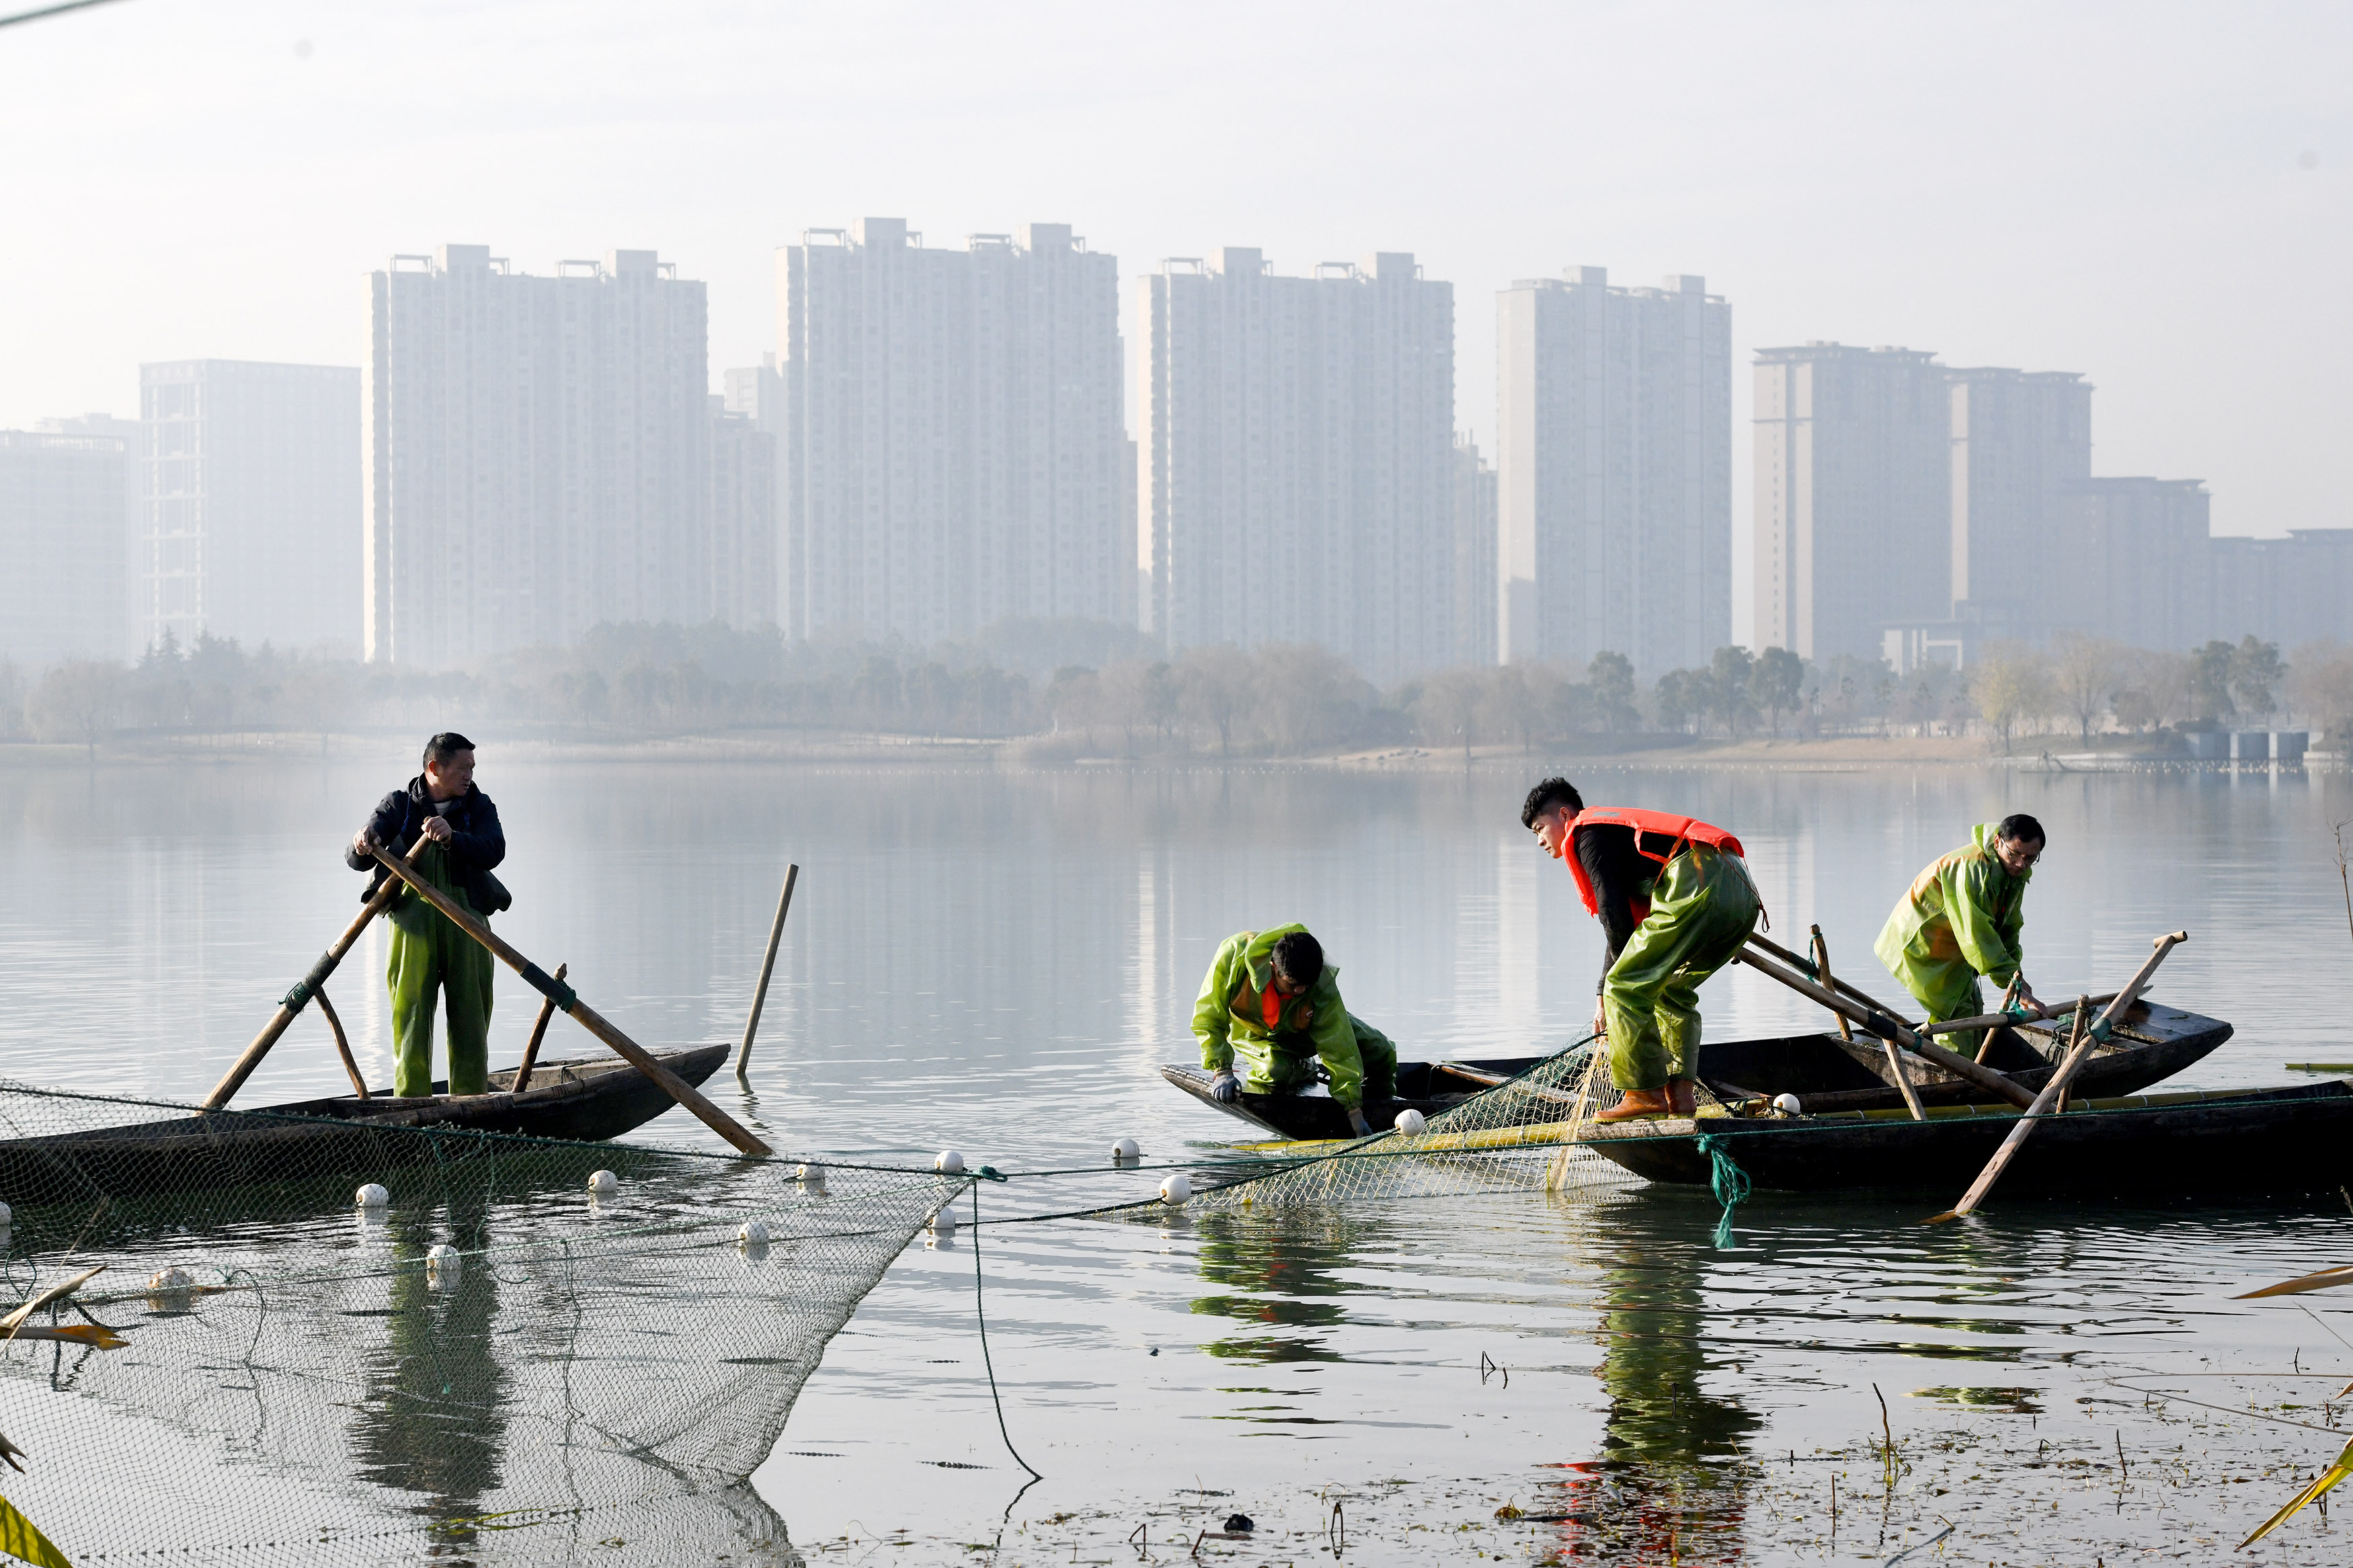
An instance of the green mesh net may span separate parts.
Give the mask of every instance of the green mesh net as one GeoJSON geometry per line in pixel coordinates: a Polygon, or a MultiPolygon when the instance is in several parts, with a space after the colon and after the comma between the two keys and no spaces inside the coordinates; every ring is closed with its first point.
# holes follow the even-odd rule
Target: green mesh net
{"type": "Polygon", "coordinates": [[[1193,1212],[1261,1212],[1303,1205],[1352,1204],[1390,1198],[1445,1197],[1501,1190],[1608,1191],[1640,1184],[1640,1179],[1579,1144],[1594,1116],[1623,1098],[1609,1083],[1606,1053],[1588,1039],[1544,1059],[1522,1073],[1430,1117],[1419,1131],[1395,1130],[1358,1142],[1250,1146],[1280,1163],[1200,1190],[1184,1205],[1193,1212]]]}
{"type": "Polygon", "coordinates": [[[744,1481],[768,1453],[826,1343],[937,1208],[964,1193],[969,1178],[872,1167],[827,1166],[254,1112],[208,1112],[163,1102],[60,1094],[0,1080],[0,1197],[11,1206],[3,1299],[21,1303],[90,1266],[106,1269],[66,1300],[35,1310],[0,1350],[0,1429],[27,1458],[0,1490],[74,1561],[385,1562],[477,1555],[541,1560],[595,1546],[600,1561],[792,1561],[782,1527],[744,1481]],[[382,1207],[354,1202],[367,1182],[387,1189],[382,1207]],[[609,1193],[589,1191],[596,1172],[613,1173],[609,1193]]]}

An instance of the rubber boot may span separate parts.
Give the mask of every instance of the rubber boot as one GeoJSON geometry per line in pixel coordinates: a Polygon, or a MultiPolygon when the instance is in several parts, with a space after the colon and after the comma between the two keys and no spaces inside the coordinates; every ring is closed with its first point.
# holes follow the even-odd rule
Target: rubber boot
{"type": "Polygon", "coordinates": [[[1672,1115],[1678,1118],[1690,1118],[1694,1116],[1696,1108],[1696,1080],[1690,1078],[1675,1078],[1670,1079],[1666,1088],[1672,1115]]]}
{"type": "Polygon", "coordinates": [[[1633,1089],[1627,1091],[1619,1104],[1595,1116],[1596,1123],[1609,1124],[1644,1118],[1669,1115],[1672,1110],[1665,1089],[1633,1089]]]}

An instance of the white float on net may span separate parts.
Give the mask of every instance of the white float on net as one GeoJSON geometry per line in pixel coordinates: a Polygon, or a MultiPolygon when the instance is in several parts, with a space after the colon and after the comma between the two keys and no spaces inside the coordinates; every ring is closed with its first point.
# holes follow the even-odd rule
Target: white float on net
{"type": "Polygon", "coordinates": [[[602,1198],[614,1196],[617,1194],[619,1184],[617,1175],[609,1170],[601,1169],[593,1173],[587,1180],[587,1189],[593,1195],[602,1198]]]}
{"type": "Polygon", "coordinates": [[[355,1190],[354,1202],[359,1208],[370,1210],[381,1209],[388,1205],[390,1195],[387,1188],[380,1184],[371,1182],[361,1185],[355,1190]]]}
{"type": "Polygon", "coordinates": [[[1172,1205],[1180,1205],[1188,1201],[1192,1194],[1192,1187],[1188,1175],[1180,1172],[1168,1175],[1161,1184],[1160,1193],[1163,1203],[1172,1205]]]}
{"type": "Polygon", "coordinates": [[[951,1148],[942,1151],[935,1158],[935,1170],[945,1174],[962,1174],[965,1169],[965,1158],[958,1150],[951,1148]]]}
{"type": "Polygon", "coordinates": [[[1406,1136],[1419,1136],[1426,1131],[1427,1120],[1419,1110],[1409,1107],[1397,1115],[1393,1125],[1396,1131],[1406,1136]]]}

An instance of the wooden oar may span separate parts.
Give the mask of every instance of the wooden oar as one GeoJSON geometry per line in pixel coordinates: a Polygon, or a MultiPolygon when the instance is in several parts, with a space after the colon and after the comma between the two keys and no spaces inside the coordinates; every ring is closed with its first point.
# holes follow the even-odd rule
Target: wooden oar
{"type": "MultiPolygon", "coordinates": [[[[1807,959],[1779,945],[1760,933],[1752,931],[1746,939],[1748,944],[1779,960],[1799,973],[1811,977],[1815,973],[1813,964],[1807,959]]],[[[1832,981],[1825,979],[1824,984],[1835,992],[1908,1028],[1915,1027],[1905,1016],[1883,1005],[1842,979],[1832,981]]]]}
{"type": "Polygon", "coordinates": [[[773,1150],[577,997],[569,986],[552,978],[518,951],[493,933],[489,927],[380,847],[375,851],[375,858],[464,931],[520,974],[522,979],[664,1089],[673,1099],[740,1151],[756,1155],[773,1155],[773,1150]]]}
{"type": "MultiPolygon", "coordinates": [[[[1827,1007],[1844,1014],[1869,1033],[1883,1040],[1891,1040],[1961,1078],[2024,1110],[2034,1102],[2033,1095],[2007,1076],[1920,1037],[1912,1028],[1877,1008],[1858,1004],[1846,995],[1835,994],[1746,948],[1735,958],[1827,1007]]],[[[1753,934],[1749,942],[1777,952],[1753,934]]]]}
{"type": "MultiPolygon", "coordinates": [[[[537,1055],[555,1009],[555,1000],[551,996],[543,999],[521,1062],[511,1084],[511,1092],[519,1094],[527,1090],[537,1055]]],[[[560,984],[568,974],[568,963],[560,963],[552,978],[560,984]]]]}
{"type": "MultiPolygon", "coordinates": [[[[1825,987],[1834,992],[1839,988],[1831,973],[1827,952],[1827,942],[1818,923],[1810,926],[1810,944],[1817,977],[1825,987]]],[[[1832,1016],[1842,1039],[1851,1043],[1853,1037],[1851,1023],[1842,1013],[1833,1012],[1832,1016]]]]}
{"type": "Polygon", "coordinates": [[[2075,1072],[2089,1057],[2092,1047],[2107,1037],[2116,1018],[2128,1010],[2173,947],[2188,940],[2188,932],[2182,931],[2155,939],[2153,953],[2094,1022],[2085,1025],[2092,1007],[2088,996],[2078,1003],[2069,1052],[2026,1114],[2021,1118],[1956,1207],[1932,1217],[1926,1223],[1938,1223],[1968,1214],[1979,1204],[2032,1131],[2036,1121],[2060,1100],[2075,1072]]]}
{"type": "MultiPolygon", "coordinates": [[[[219,1110],[238,1090],[311,998],[334,971],[366,928],[397,896],[402,883],[396,877],[387,877],[338,940],[322,956],[308,973],[286,994],[274,1016],[201,1104],[205,1110],[219,1110]]],[[[411,861],[430,840],[421,835],[407,855],[411,861]]],[[[379,848],[377,858],[386,859],[379,848]]]]}
{"type": "Polygon", "coordinates": [[[789,864],[769,936],[754,999],[735,1064],[735,1074],[740,1080],[746,1078],[749,1059],[797,877],[797,864],[789,864]]]}
{"type": "MultiPolygon", "coordinates": [[[[2023,1019],[2004,1011],[1968,1017],[1930,1023],[1922,1026],[1919,1033],[1931,1036],[1983,1027],[1989,1028],[2047,1022],[2049,1015],[2041,1019],[2023,1019]]],[[[2103,994],[2088,997],[2089,1005],[2096,1007],[2114,1002],[2116,994],[2103,994]]]]}
{"type": "Polygon", "coordinates": [[[364,1101],[371,1097],[357,1067],[343,1028],[322,984],[312,987],[312,994],[331,1028],[339,1055],[357,1098],[364,1101]]]}

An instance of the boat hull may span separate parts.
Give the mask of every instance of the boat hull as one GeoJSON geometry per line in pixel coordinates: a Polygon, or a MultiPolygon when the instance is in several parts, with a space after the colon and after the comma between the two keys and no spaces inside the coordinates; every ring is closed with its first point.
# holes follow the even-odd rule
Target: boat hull
{"type": "MultiPolygon", "coordinates": [[[[463,1156],[451,1139],[490,1132],[594,1143],[631,1131],[670,1110],[674,1103],[659,1087],[618,1058],[538,1064],[530,1088],[519,1095],[495,1086],[512,1083],[512,1071],[492,1074],[493,1092],[480,1096],[420,1099],[334,1097],[246,1110],[227,1110],[65,1134],[0,1140],[0,1196],[19,1210],[47,1205],[132,1200],[175,1193],[302,1183],[324,1177],[377,1179],[387,1171],[463,1156]],[[384,1136],[419,1129],[451,1135],[438,1138],[384,1136]]],[[[725,1060],[730,1047],[715,1045],[656,1057],[690,1084],[700,1085],[725,1060]]]]}
{"type": "MultiPolygon", "coordinates": [[[[2003,1175],[2000,1192],[2010,1198],[2052,1194],[2117,1198],[2330,1193],[2353,1181],[2353,1082],[2337,1081],[2274,1089],[2154,1094],[2078,1102],[2067,1114],[2042,1117],[2003,1175]]],[[[1782,1121],[1714,1118],[1625,1124],[1593,1130],[1581,1145],[1651,1182],[1706,1185],[1712,1179],[1712,1159],[1698,1147],[1698,1136],[1711,1133],[1757,1189],[1798,1191],[1920,1190],[1951,1200],[1968,1188],[2018,1122],[2020,1113],[2005,1106],[1937,1110],[1920,1122],[1899,1111],[1848,1112],[1782,1121]]]]}
{"type": "MultiPolygon", "coordinates": [[[[1701,1047],[1698,1078],[1724,1100],[1795,1093],[1807,1113],[1900,1110],[1905,1104],[1878,1042],[1826,1033],[1710,1043],[1701,1047]]],[[[2117,1047],[2097,1051],[2081,1067],[2072,1092],[2084,1099],[2133,1095],[2200,1061],[2232,1037],[2232,1026],[2217,1019],[2144,1001],[2120,1023],[2117,1047]]],[[[1211,1074],[1188,1063],[1163,1066],[1165,1079],[1214,1109],[1282,1138],[1316,1141],[1351,1136],[1345,1110],[1319,1087],[1303,1094],[1243,1094],[1230,1106],[1210,1095],[1211,1074]]],[[[1526,1057],[1398,1064],[1398,1099],[1367,1102],[1364,1113],[1374,1131],[1388,1129],[1409,1106],[1432,1118],[1485,1089],[1484,1079],[1509,1079],[1547,1058],[1526,1057]],[[1454,1068],[1470,1068],[1478,1079],[1457,1074],[1454,1068]]],[[[1985,1059],[2030,1091],[2048,1082],[2062,1047],[2055,1028],[2046,1026],[1996,1030],[1985,1059]]],[[[1958,1106],[1985,1101],[1987,1091],[1916,1057],[1905,1057],[1907,1070],[1925,1107],[1958,1106]]],[[[1528,1121],[1562,1120],[1556,1109],[1532,1104],[1525,1110],[1528,1121]]]]}

